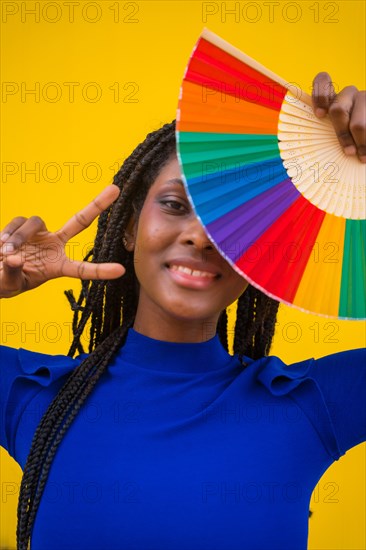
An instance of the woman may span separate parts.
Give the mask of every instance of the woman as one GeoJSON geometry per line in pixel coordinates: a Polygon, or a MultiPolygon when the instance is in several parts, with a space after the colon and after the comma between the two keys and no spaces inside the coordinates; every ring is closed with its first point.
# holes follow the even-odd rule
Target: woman
{"type": "MultiPolygon", "coordinates": [[[[82,278],[82,291],[77,301],[67,293],[74,312],[74,338],[67,358],[2,347],[2,404],[1,443],[24,469],[18,508],[17,548],[25,550],[31,537],[32,550],[84,548],[91,549],[178,550],[305,549],[307,541],[307,512],[311,493],[324,471],[351,447],[365,440],[366,424],[363,395],[366,378],[364,350],[353,350],[287,367],[277,357],[268,357],[279,304],[249,285],[221,257],[206,236],[187,201],[175,152],[175,122],[148,135],[121,167],[112,185],[55,233],[50,233],[40,218],[15,218],[1,231],[2,248],[1,297],[11,297],[61,275],[82,278]],[[100,215],[91,263],[69,261],[63,246],[100,215]],[[229,355],[226,308],[238,298],[233,357],[229,355]],[[79,339],[90,320],[90,354],[85,354],[79,339]]],[[[314,106],[319,117],[329,113],[344,150],[366,162],[364,93],[350,86],[335,96],[327,73],[319,73],[314,82],[314,106]]]]}

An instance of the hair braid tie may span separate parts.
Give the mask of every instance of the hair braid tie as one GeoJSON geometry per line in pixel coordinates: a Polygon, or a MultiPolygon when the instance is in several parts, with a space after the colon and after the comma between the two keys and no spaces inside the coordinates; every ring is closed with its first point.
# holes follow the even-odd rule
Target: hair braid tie
{"type": "Polygon", "coordinates": [[[83,311],[84,308],[76,302],[73,292],[73,290],[66,290],[68,291],[64,291],[64,293],[66,296],[70,304],[72,312],[73,311],[83,311]]]}

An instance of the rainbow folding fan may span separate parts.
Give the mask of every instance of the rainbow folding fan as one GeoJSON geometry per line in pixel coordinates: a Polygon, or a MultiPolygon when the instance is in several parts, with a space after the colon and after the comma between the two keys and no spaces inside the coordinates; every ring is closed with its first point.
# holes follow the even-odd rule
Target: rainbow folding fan
{"type": "Polygon", "coordinates": [[[177,113],[177,152],[188,197],[209,238],[230,265],[253,285],[272,297],[307,312],[345,319],[361,319],[366,317],[365,274],[366,214],[366,166],[355,157],[345,156],[329,118],[319,119],[313,114],[310,96],[276,75],[208,30],[204,30],[195,47],[184,76],[177,113]]]}

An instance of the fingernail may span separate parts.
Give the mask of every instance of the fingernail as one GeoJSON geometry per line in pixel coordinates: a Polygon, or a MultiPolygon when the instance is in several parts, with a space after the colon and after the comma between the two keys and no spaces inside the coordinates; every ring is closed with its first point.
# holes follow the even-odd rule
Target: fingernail
{"type": "Polygon", "coordinates": [[[4,243],[3,248],[3,253],[5,254],[9,254],[13,253],[15,248],[13,243],[4,243]]]}
{"type": "Polygon", "coordinates": [[[0,238],[1,241],[4,242],[10,237],[10,234],[8,233],[4,233],[0,238]]]}
{"type": "Polygon", "coordinates": [[[357,151],[355,146],[353,145],[349,145],[344,148],[344,151],[346,155],[355,155],[357,151]]]}
{"type": "Polygon", "coordinates": [[[318,117],[324,117],[326,114],[326,110],[322,108],[316,108],[315,112],[318,117]]]}

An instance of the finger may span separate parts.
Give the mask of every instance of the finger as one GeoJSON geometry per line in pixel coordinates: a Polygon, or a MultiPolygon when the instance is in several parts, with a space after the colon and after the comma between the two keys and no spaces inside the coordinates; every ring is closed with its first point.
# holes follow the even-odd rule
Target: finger
{"type": "Polygon", "coordinates": [[[7,293],[11,293],[16,292],[22,289],[23,285],[23,278],[22,271],[23,263],[20,255],[14,255],[4,259],[2,265],[1,294],[7,293]]]}
{"type": "Polygon", "coordinates": [[[17,253],[19,254],[15,254],[3,257],[3,266],[10,269],[15,269],[22,268],[24,263],[24,260],[21,253],[17,253]]]}
{"type": "Polygon", "coordinates": [[[115,263],[95,263],[80,261],[74,261],[66,259],[62,265],[61,270],[61,275],[86,280],[90,280],[113,279],[118,278],[126,272],[125,268],[121,264],[115,263]]]}
{"type": "Polygon", "coordinates": [[[361,162],[366,163],[366,91],[361,91],[357,93],[354,104],[353,110],[351,114],[350,128],[352,135],[354,141],[357,149],[357,153],[361,162]]]}
{"type": "Polygon", "coordinates": [[[23,244],[27,242],[38,233],[41,231],[48,231],[43,221],[39,216],[33,216],[28,219],[21,225],[19,225],[17,229],[8,237],[6,241],[2,246],[2,251],[4,255],[12,254],[18,250],[23,244]]]}
{"type": "Polygon", "coordinates": [[[326,72],[321,72],[316,75],[313,81],[313,85],[312,96],[313,106],[315,114],[319,117],[324,117],[327,113],[332,101],[336,95],[332,81],[330,75],[326,72]]]}
{"type": "Polygon", "coordinates": [[[27,218],[20,216],[13,219],[12,219],[10,223],[6,225],[0,233],[0,241],[5,243],[7,239],[12,235],[15,230],[19,228],[22,224],[26,222],[27,218]]]}
{"type": "Polygon", "coordinates": [[[355,98],[358,92],[354,86],[348,86],[339,93],[334,100],[329,109],[329,117],[333,125],[339,141],[344,150],[345,153],[349,155],[355,155],[357,150],[350,128],[350,122],[353,109],[354,108],[355,98]]]}
{"type": "Polygon", "coordinates": [[[82,231],[92,223],[94,219],[110,206],[118,197],[120,190],[116,185],[111,184],[104,189],[93,201],[67,221],[63,227],[58,231],[56,233],[65,244],[68,240],[82,231]]]}

